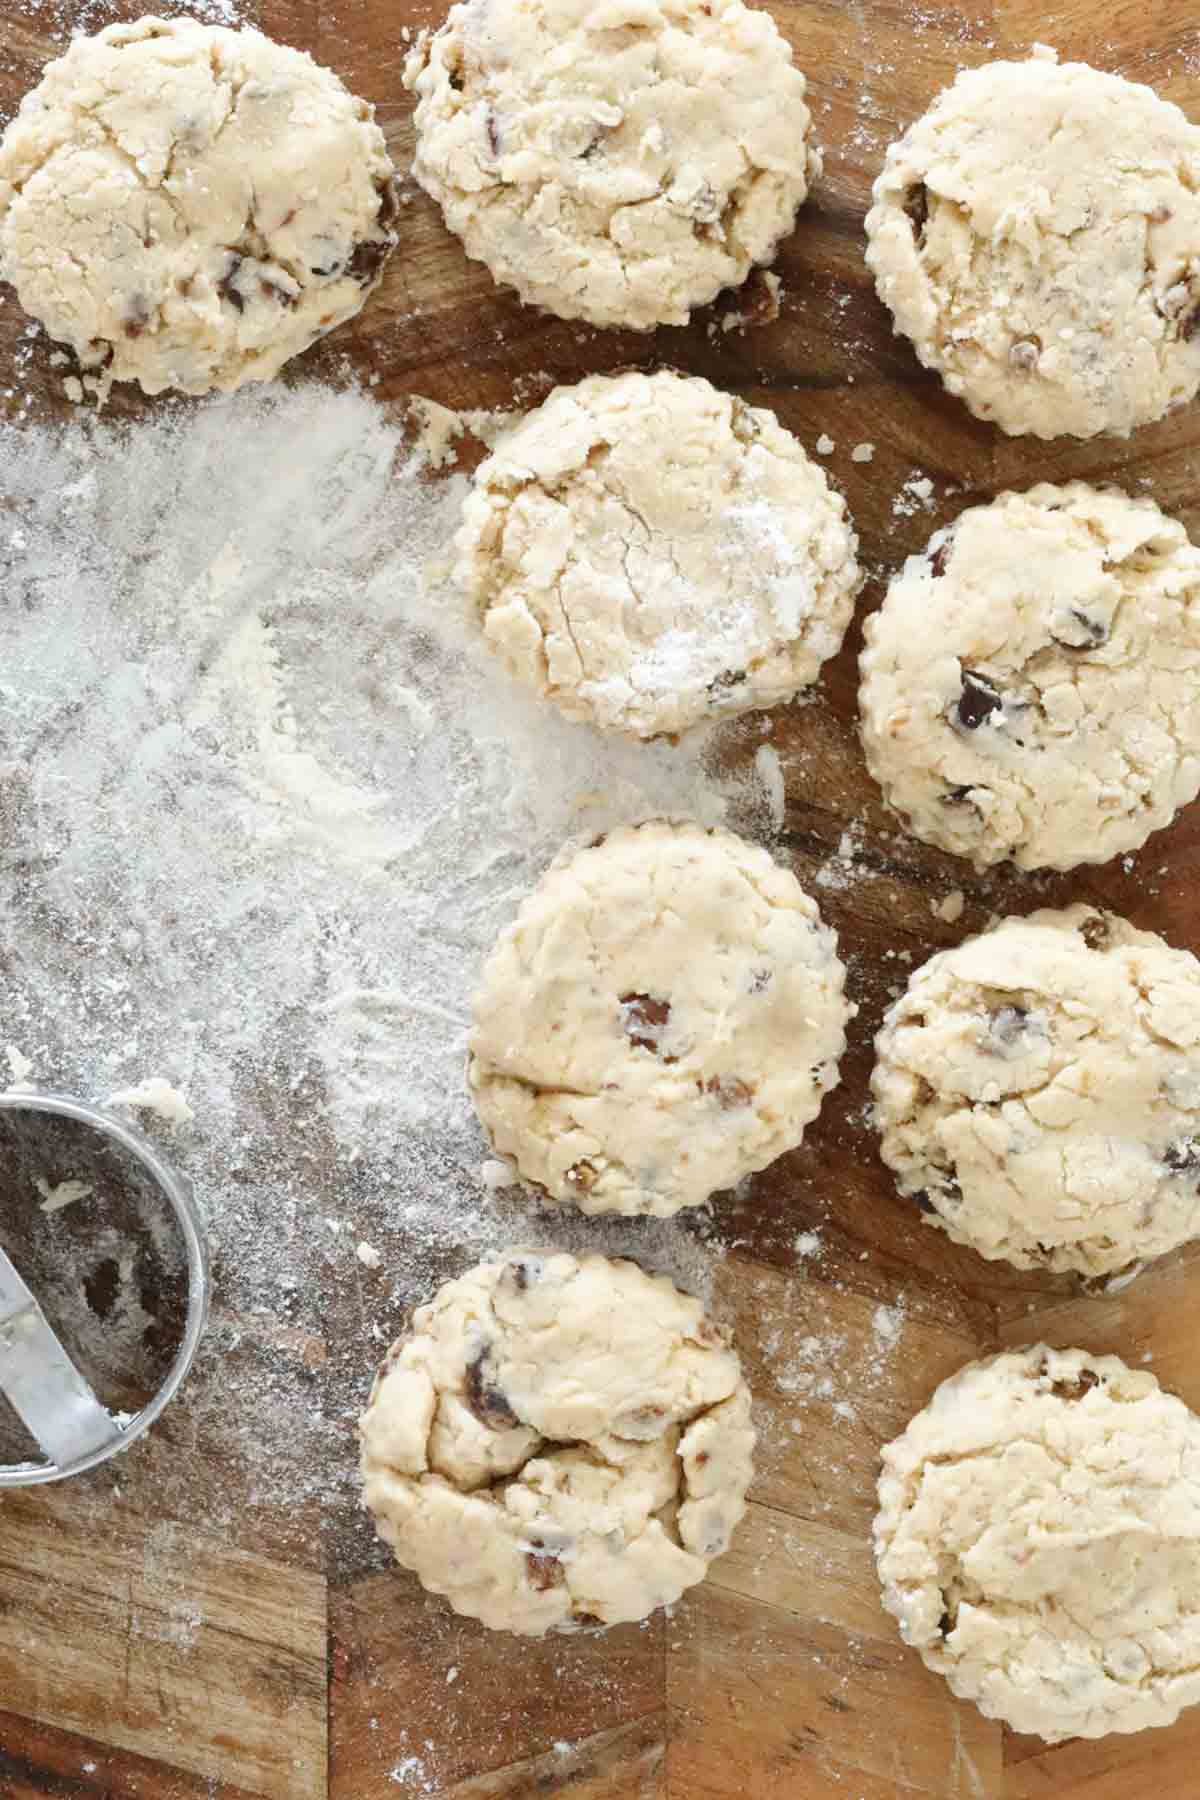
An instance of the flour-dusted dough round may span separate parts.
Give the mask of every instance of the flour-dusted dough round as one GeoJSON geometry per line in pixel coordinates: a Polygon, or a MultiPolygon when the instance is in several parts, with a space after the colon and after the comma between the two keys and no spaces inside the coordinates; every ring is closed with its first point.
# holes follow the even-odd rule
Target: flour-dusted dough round
{"type": "Polygon", "coordinates": [[[725,1552],[745,1508],[754,1444],[749,1394],[736,1356],[693,1298],[628,1261],[515,1249],[443,1286],[389,1353],[360,1426],[366,1503],[400,1562],[459,1611],[493,1628],[531,1635],[639,1620],[704,1578],[709,1561],[725,1552]]]}
{"type": "Polygon", "coordinates": [[[585,1212],[666,1215],[699,1203],[797,1145],[836,1079],[849,1011],[835,939],[790,871],[727,831],[654,821],[617,831],[553,864],[490,954],[475,1001],[469,1079],[479,1115],[496,1149],[514,1160],[523,1179],[585,1212]]]}
{"type": "Polygon", "coordinates": [[[1080,905],[1008,919],[919,967],[881,1027],[872,1082],[883,1160],[894,1170],[902,1193],[918,1198],[928,1221],[989,1258],[1097,1277],[1159,1255],[1200,1234],[1200,961],[1113,915],[1080,905]]]}
{"type": "Polygon", "coordinates": [[[874,1539],[885,1607],[900,1621],[901,1634],[961,1698],[973,1700],[984,1714],[1052,1742],[1169,1724],[1200,1697],[1200,1420],[1144,1370],[1131,1370],[1117,1358],[1038,1345],[969,1365],[939,1387],[929,1405],[884,1452],[874,1539]]]}
{"type": "Polygon", "coordinates": [[[889,151],[867,219],[868,259],[881,297],[921,358],[975,414],[1014,434],[1093,436],[1104,431],[1125,434],[1193,398],[1200,384],[1200,129],[1149,88],[1077,63],[1060,65],[1041,47],[1031,60],[999,61],[963,73],[889,151]]]}
{"type": "Polygon", "coordinates": [[[556,392],[503,439],[477,472],[456,542],[455,576],[492,645],[512,672],[572,718],[643,737],[678,732],[701,721],[778,704],[812,682],[843,639],[859,584],[855,539],[841,498],[773,414],[719,392],[703,379],[635,373],[594,377],[556,392]]]}
{"type": "Polygon", "coordinates": [[[863,742],[870,771],[916,835],[984,866],[1008,858],[1027,869],[1101,862],[1138,847],[1200,791],[1200,553],[1152,501],[1075,483],[1059,488],[1044,484],[967,511],[894,577],[881,610],[866,622],[860,702],[863,742]]]}
{"type": "Polygon", "coordinates": [[[24,101],[0,143],[0,274],[14,285],[22,306],[96,374],[89,384],[102,394],[114,380],[137,380],[150,395],[170,387],[197,394],[273,377],[287,360],[360,309],[394,243],[392,167],[371,109],[305,53],[277,45],[259,33],[150,17],[75,39],[24,101]]]}
{"type": "Polygon", "coordinates": [[[442,30],[419,41],[406,66],[405,83],[418,94],[415,174],[466,248],[527,303],[598,325],[638,328],[686,323],[690,312],[771,259],[821,166],[809,134],[806,83],[768,13],[735,0],[467,0],[452,7],[442,30]]]}

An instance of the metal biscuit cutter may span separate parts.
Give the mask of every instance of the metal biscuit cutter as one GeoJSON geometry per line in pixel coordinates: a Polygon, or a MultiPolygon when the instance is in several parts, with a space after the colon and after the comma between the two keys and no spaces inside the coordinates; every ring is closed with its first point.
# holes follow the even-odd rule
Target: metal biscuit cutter
{"type": "Polygon", "coordinates": [[[203,1225],[187,1182],[162,1160],[154,1146],[135,1128],[102,1110],[60,1095],[0,1092],[0,1111],[50,1114],[77,1121],[127,1152],[168,1205],[179,1227],[186,1257],[187,1304],[180,1344],[166,1376],[149,1402],[131,1417],[113,1414],[102,1404],[52,1328],[36,1298],[6,1252],[0,1247],[0,1389],[46,1458],[46,1463],[0,1464],[0,1488],[53,1481],[91,1469],[129,1446],[155,1422],[179,1388],[194,1360],[204,1328],[209,1298],[209,1267],[203,1225]]]}

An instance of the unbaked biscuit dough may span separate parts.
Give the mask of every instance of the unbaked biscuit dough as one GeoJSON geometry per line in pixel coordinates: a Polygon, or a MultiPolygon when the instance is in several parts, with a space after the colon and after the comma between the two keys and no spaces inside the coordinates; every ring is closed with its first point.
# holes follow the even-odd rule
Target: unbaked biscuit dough
{"type": "Polygon", "coordinates": [[[196,394],[272,378],[286,361],[361,308],[395,242],[393,169],[371,109],[306,54],[275,44],[260,33],[150,17],[75,39],[26,98],[0,143],[0,275],[14,285],[23,308],[77,355],[93,390],[103,394],[114,380],[137,380],[149,395],[170,387],[196,394]]]}
{"type": "Polygon", "coordinates": [[[972,860],[978,868],[1010,857],[1019,867],[1066,869],[1136,849],[1200,791],[1200,553],[1151,500],[1075,483],[1060,488],[1044,484],[967,511],[893,578],[882,608],[865,623],[860,702],[862,736],[868,764],[890,804],[919,837],[972,860]]]}
{"type": "Polygon", "coordinates": [[[969,1365],[938,1388],[930,1404],[884,1452],[874,1539],[885,1607],[899,1619],[902,1636],[961,1698],[975,1701],[985,1715],[1052,1742],[1167,1725],[1200,1697],[1200,1420],[1146,1370],[1131,1370],[1117,1358],[1037,1345],[969,1365]]]}
{"type": "Polygon", "coordinates": [[[475,1000],[468,1082],[494,1148],[514,1161],[523,1180],[584,1211],[665,1216],[703,1201],[797,1145],[836,1078],[849,1009],[835,939],[792,874],[759,849],[724,831],[660,821],[618,831],[554,863],[492,950],[475,1000]]]}
{"type": "Polygon", "coordinates": [[[442,29],[419,40],[407,63],[404,82],[417,93],[415,174],[469,252],[528,303],[599,325],[648,329],[660,323],[685,324],[691,311],[772,259],[821,165],[809,135],[806,83],[768,13],[735,0],[470,0],[453,6],[442,29]]]}
{"type": "Polygon", "coordinates": [[[1135,1265],[1200,1235],[1200,961],[1113,915],[1080,905],[1008,919],[919,967],[880,1028],[872,1084],[883,1159],[894,1170],[902,1193],[918,1200],[928,1221],[990,1259],[1098,1277],[1135,1265]]]}
{"type": "Polygon", "coordinates": [[[391,1348],[360,1425],[366,1502],[399,1561],[457,1610],[494,1628],[532,1635],[640,1620],[703,1578],[710,1561],[724,1552],[745,1509],[754,1444],[749,1395],[736,1357],[696,1300],[626,1260],[514,1249],[447,1284],[414,1315],[410,1331],[391,1348]]]}
{"type": "Polygon", "coordinates": [[[1200,129],[1149,88],[1078,63],[1060,64],[1040,45],[1029,61],[997,61],[963,73],[889,151],[867,219],[868,259],[881,297],[921,358],[976,415],[1015,435],[1127,433],[1193,398],[1200,384],[1200,129]]]}
{"type": "Polygon", "coordinates": [[[787,700],[817,677],[822,663],[839,649],[859,585],[854,536],[841,498],[773,414],[719,392],[703,379],[639,373],[596,377],[557,391],[505,437],[476,473],[456,542],[455,577],[493,647],[511,671],[573,719],[645,737],[787,700]]]}

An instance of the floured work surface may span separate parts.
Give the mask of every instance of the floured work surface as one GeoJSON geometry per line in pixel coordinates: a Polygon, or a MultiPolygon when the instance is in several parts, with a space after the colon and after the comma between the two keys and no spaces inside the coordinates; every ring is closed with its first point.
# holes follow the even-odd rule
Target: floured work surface
{"type": "MultiPolygon", "coordinates": [[[[146,1441],[79,1483],[0,1500],[0,1791],[156,1797],[506,1795],[852,1797],[1190,1794],[1200,1720],[1141,1738],[1045,1746],[1004,1736],[923,1669],[879,1607],[869,1545],[877,1454],[943,1378],[980,1349],[1039,1335],[1140,1361],[1196,1406],[1196,1254],[1186,1251],[1109,1297],[983,1262],[929,1230],[895,1194],[864,1121],[872,1033],[914,964],[1002,912],[1089,898],[1198,951],[1196,809],[1126,863],[1064,877],[985,876],[906,837],[880,807],[853,734],[856,630],[807,703],[672,745],[605,746],[516,691],[421,595],[417,572],[452,530],[462,473],[416,466],[406,403],[416,393],[459,411],[514,411],[586,373],[668,363],[773,409],[843,489],[876,577],[969,502],[1039,478],[1121,479],[1199,531],[1195,409],[1120,443],[1031,446],[972,423],[893,337],[862,265],[861,216],[886,143],[964,63],[1026,48],[1034,36],[1153,84],[1200,119],[1200,36],[1178,0],[1137,16],[1068,7],[806,4],[775,11],[808,75],[827,171],[780,258],[781,314],[751,325],[748,295],[650,339],[571,326],[524,312],[462,255],[423,196],[407,193],[401,247],[368,309],[270,390],[210,407],[116,397],[99,427],[66,403],[50,349],[6,303],[0,549],[6,604],[0,735],[0,1053],[13,1077],[98,1099],[132,1094],[139,1120],[194,1182],[211,1219],[217,1288],[213,1324],[188,1387],[146,1441]],[[736,1331],[762,1434],[751,1509],[731,1552],[668,1618],[598,1636],[518,1644],[454,1617],[393,1567],[356,1506],[354,1423],[376,1362],[413,1304],[491,1248],[553,1241],[639,1256],[704,1295],[736,1331]],[[724,821],[790,864],[838,933],[858,1013],[838,1087],[800,1149],[712,1210],[667,1221],[583,1221],[498,1191],[462,1085],[466,1005],[481,954],[564,838],[656,810],[724,821]]],[[[274,7],[254,21],[315,53],[376,104],[398,164],[412,156],[398,31],[434,21],[432,9],[274,7]]],[[[3,106],[11,109],[74,21],[94,28],[101,14],[11,0],[0,57],[3,106]]],[[[47,1236],[79,1230],[74,1203],[33,1222],[47,1236]]]]}

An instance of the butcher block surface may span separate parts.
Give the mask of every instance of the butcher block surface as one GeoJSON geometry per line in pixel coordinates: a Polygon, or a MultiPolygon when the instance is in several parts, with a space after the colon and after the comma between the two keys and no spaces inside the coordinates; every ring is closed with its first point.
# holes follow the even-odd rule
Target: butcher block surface
{"type": "MultiPolygon", "coordinates": [[[[949,1374],[974,1355],[1039,1338],[1149,1362],[1163,1383],[1200,1408],[1200,1247],[1170,1257],[1118,1293],[1086,1294],[1066,1280],[1007,1270],[950,1244],[898,1198],[863,1123],[874,1029],[907,968],[1006,911],[1088,899],[1200,953],[1200,805],[1128,862],[1039,880],[1004,871],[987,877],[901,836],[867,777],[854,734],[858,626],[810,704],[778,714],[772,734],[787,785],[787,820],[775,848],[809,885],[854,825],[853,877],[812,888],[839,935],[859,1009],[838,1087],[802,1147],[725,1206],[716,1303],[733,1322],[758,1409],[762,1445],[749,1514],[729,1554],[667,1616],[601,1634],[528,1643],[456,1618],[377,1554],[351,1500],[306,1519],[273,1504],[269,1477],[230,1466],[211,1394],[221,1363],[211,1358],[156,1431],[111,1468],[69,1484],[0,1496],[0,1797],[166,1800],[398,1800],[405,1795],[508,1797],[568,1794],[575,1800],[1183,1800],[1200,1792],[1200,1708],[1169,1730],[1049,1747],[986,1721],[908,1651],[879,1604],[869,1539],[879,1449],[949,1374]],[[799,1396],[769,1332],[783,1316],[796,1340],[836,1345],[838,1408],[799,1396]],[[933,910],[958,889],[966,904],[952,923],[933,910]],[[211,1504],[243,1483],[245,1505],[211,1504]]],[[[964,504],[1040,478],[1114,480],[1151,495],[1200,535],[1200,404],[1122,442],[1011,441],[971,419],[893,334],[863,265],[862,219],[885,146],[963,66],[1026,51],[1035,40],[1151,85],[1200,120],[1200,29],[1190,0],[1032,5],[1031,0],[777,0],[770,8],[808,76],[826,169],[779,259],[780,316],[743,322],[727,298],[678,331],[602,333],[525,311],[464,256],[426,197],[407,187],[400,248],[362,315],[294,367],[297,377],[368,378],[385,406],[419,393],[452,408],[512,408],[593,371],[672,365],[773,409],[810,449],[822,433],[836,442],[826,464],[847,495],[872,575],[858,615],[878,603],[885,572],[964,504]],[[913,475],[933,482],[933,507],[894,504],[913,475]]],[[[407,36],[441,17],[425,0],[272,0],[237,17],[314,54],[372,102],[404,174],[413,150],[410,101],[399,81],[407,36]]],[[[0,114],[7,117],[77,21],[88,30],[141,9],[11,0],[0,6],[0,114]]],[[[23,417],[68,418],[61,377],[8,294],[0,305],[0,371],[21,351],[23,417]]],[[[316,1385],[328,1356],[372,1358],[354,1293],[331,1278],[322,1335],[294,1345],[316,1385]]],[[[758,738],[752,727],[730,733],[730,758],[752,759],[758,738]]],[[[144,416],[155,403],[117,395],[112,415],[144,416]]]]}

